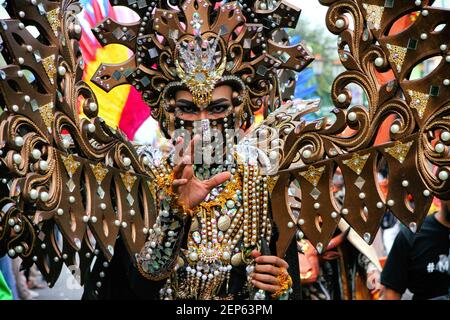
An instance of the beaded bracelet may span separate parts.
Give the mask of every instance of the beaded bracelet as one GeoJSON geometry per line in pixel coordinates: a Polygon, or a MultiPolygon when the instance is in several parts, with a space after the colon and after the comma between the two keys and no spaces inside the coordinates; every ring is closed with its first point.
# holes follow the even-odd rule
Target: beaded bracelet
{"type": "Polygon", "coordinates": [[[166,174],[161,176],[158,176],[157,180],[157,184],[160,189],[169,199],[170,197],[170,202],[173,207],[180,207],[180,211],[185,215],[192,217],[198,210],[195,208],[190,209],[179,200],[178,195],[173,190],[173,182],[175,179],[173,170],[170,174],[166,174]]]}

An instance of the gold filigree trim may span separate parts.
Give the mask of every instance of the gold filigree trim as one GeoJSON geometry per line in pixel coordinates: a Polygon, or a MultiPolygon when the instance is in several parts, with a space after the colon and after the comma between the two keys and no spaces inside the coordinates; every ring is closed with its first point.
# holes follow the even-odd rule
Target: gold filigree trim
{"type": "Polygon", "coordinates": [[[362,171],[370,155],[371,154],[359,155],[358,153],[354,153],[356,154],[353,154],[351,159],[343,160],[343,163],[359,175],[362,171]]]}
{"type": "Polygon", "coordinates": [[[396,141],[394,145],[394,146],[386,148],[385,151],[396,159],[401,163],[403,163],[413,143],[412,141],[407,143],[403,143],[400,141],[396,141]]]}
{"type": "Polygon", "coordinates": [[[384,7],[379,6],[375,5],[369,5],[364,3],[363,6],[366,11],[366,18],[369,29],[373,29],[378,30],[381,28],[381,23],[384,11],[384,7]]]}
{"type": "Polygon", "coordinates": [[[270,192],[271,194],[277,182],[279,177],[277,176],[271,176],[267,178],[267,182],[269,194],[270,192]]]}
{"type": "Polygon", "coordinates": [[[59,29],[61,26],[60,20],[59,18],[60,8],[57,8],[48,12],[47,13],[47,19],[55,35],[58,36],[59,29]]]}
{"type": "Polygon", "coordinates": [[[56,67],[55,63],[56,59],[55,55],[52,55],[42,60],[42,63],[47,75],[49,78],[51,83],[54,84],[54,78],[56,74],[56,67]]]}
{"type": "Polygon", "coordinates": [[[278,299],[279,298],[283,295],[291,288],[293,283],[292,279],[286,269],[282,268],[281,267],[281,271],[277,278],[279,285],[280,288],[273,294],[270,296],[274,299],[278,299]]]}
{"type": "Polygon", "coordinates": [[[90,165],[92,169],[96,180],[98,184],[102,184],[101,183],[109,171],[102,163],[98,163],[97,165],[90,165]]]}
{"type": "Polygon", "coordinates": [[[309,279],[312,275],[312,271],[308,270],[310,271],[308,271],[305,273],[300,273],[300,279],[303,280],[309,279]]]}
{"type": "Polygon", "coordinates": [[[325,166],[317,168],[313,167],[315,166],[310,166],[307,171],[301,172],[300,175],[302,176],[309,182],[314,186],[316,187],[322,175],[325,170],[325,166]]]}
{"type": "Polygon", "coordinates": [[[389,60],[395,67],[398,73],[400,73],[406,56],[407,50],[407,48],[388,44],[387,47],[389,50],[389,60]]]}
{"type": "Polygon", "coordinates": [[[49,129],[50,127],[51,129],[54,118],[53,109],[53,103],[49,103],[45,105],[40,107],[39,110],[41,116],[45,124],[49,129]]]}
{"type": "Polygon", "coordinates": [[[128,172],[127,171],[124,175],[123,173],[120,174],[123,182],[125,186],[129,193],[131,190],[134,184],[137,179],[137,177],[133,175],[128,172]]]}
{"type": "Polygon", "coordinates": [[[427,104],[428,106],[429,95],[423,93],[410,90],[409,89],[408,93],[411,99],[410,105],[409,105],[411,109],[416,109],[420,118],[421,119],[422,119],[426,110],[427,104]]]}
{"type": "Polygon", "coordinates": [[[66,157],[65,156],[61,156],[62,159],[66,169],[69,175],[72,176],[78,169],[80,165],[80,162],[76,161],[73,157],[74,156],[70,155],[66,157]]]}

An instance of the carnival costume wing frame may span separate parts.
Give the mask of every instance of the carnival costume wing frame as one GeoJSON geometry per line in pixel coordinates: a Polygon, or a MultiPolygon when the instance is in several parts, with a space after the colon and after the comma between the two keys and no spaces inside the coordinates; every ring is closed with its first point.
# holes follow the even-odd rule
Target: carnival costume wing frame
{"type": "MultiPolygon", "coordinates": [[[[267,174],[274,223],[281,229],[276,253],[282,257],[293,237],[307,237],[320,253],[324,251],[342,218],[368,243],[372,242],[387,207],[404,223],[414,231],[419,229],[433,198],[450,199],[449,177],[450,111],[449,96],[450,52],[450,10],[431,6],[433,1],[339,0],[320,0],[321,4],[329,7],[326,22],[328,29],[339,37],[339,57],[346,70],[335,79],[331,93],[335,107],[332,118],[308,122],[301,117],[314,109],[318,103],[306,102],[299,106],[289,104],[278,80],[282,71],[291,76],[309,65],[313,59],[303,44],[291,45],[272,40],[281,27],[295,27],[301,11],[286,2],[242,1],[225,4],[208,19],[218,1],[188,0],[180,4],[181,14],[165,1],[111,0],[113,6],[128,6],[140,16],[140,22],[125,25],[108,18],[92,30],[102,45],[114,43],[124,45],[134,52],[133,57],[119,65],[102,65],[92,81],[107,91],[124,84],[130,84],[140,91],[167,136],[173,131],[175,121],[166,98],[174,81],[180,86],[196,87],[194,94],[199,104],[208,103],[208,86],[195,84],[182,70],[190,63],[176,58],[182,41],[197,33],[201,35],[212,33],[223,53],[218,74],[203,73],[210,88],[222,81],[231,81],[242,89],[239,123],[250,128],[253,113],[263,107],[266,118],[261,125],[251,127],[249,134],[264,132],[272,143],[270,132],[277,130],[277,140],[267,155],[277,161],[277,169],[267,174]],[[432,56],[442,56],[442,61],[432,73],[421,79],[409,80],[411,69],[432,56]],[[339,167],[344,178],[346,191],[343,205],[338,207],[331,190],[332,178],[339,167]],[[398,34],[391,34],[390,30],[397,19],[413,12],[421,12],[409,28],[398,34]],[[351,106],[352,97],[347,87],[351,82],[360,86],[368,97],[368,106],[351,106]],[[386,161],[389,173],[388,194],[383,196],[376,176],[380,158],[386,161]],[[390,129],[390,142],[380,145],[373,145],[382,125],[392,114],[396,118],[390,129]],[[392,71],[393,80],[383,84],[376,75],[392,71]],[[348,127],[354,131],[351,136],[341,135],[348,127]],[[436,31],[436,26],[445,24],[443,29],[436,31]]],[[[81,80],[84,63],[78,43],[82,34],[76,15],[81,8],[75,1],[18,0],[7,2],[5,8],[11,18],[1,20],[2,55],[6,63],[0,70],[0,88],[2,109],[0,131],[2,194],[0,209],[0,253],[22,258],[26,266],[36,264],[51,286],[55,283],[64,264],[80,266],[82,283],[95,257],[109,261],[113,257],[116,238],[120,234],[132,259],[140,252],[157,217],[156,193],[161,185],[156,183],[161,174],[149,157],[136,151],[136,147],[119,131],[109,127],[98,115],[98,105],[92,89],[81,80]],[[57,241],[55,229],[63,235],[62,245],[57,241]],[[33,36],[29,29],[30,25],[38,30],[39,36],[33,36]],[[86,117],[79,118],[79,105],[86,117]]]]}

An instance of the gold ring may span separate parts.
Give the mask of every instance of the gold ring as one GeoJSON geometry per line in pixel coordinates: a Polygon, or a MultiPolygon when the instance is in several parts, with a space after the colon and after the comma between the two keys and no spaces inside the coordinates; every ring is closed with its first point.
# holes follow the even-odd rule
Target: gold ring
{"type": "Polygon", "coordinates": [[[271,296],[273,299],[277,299],[286,293],[292,286],[292,279],[291,277],[285,268],[280,268],[281,270],[280,274],[277,277],[278,282],[280,286],[280,289],[278,290],[271,296]]]}

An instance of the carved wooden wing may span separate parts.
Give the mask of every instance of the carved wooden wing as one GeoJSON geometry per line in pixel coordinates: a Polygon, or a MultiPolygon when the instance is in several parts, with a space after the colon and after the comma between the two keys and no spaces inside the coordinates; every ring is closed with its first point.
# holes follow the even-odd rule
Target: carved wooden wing
{"type": "Polygon", "coordinates": [[[330,119],[324,119],[311,123],[292,123],[294,116],[287,112],[278,115],[281,125],[291,123],[291,132],[283,141],[280,164],[281,170],[273,177],[277,181],[272,194],[272,204],[275,220],[282,230],[278,244],[278,253],[282,255],[294,234],[298,238],[305,236],[314,244],[318,252],[323,252],[336,229],[340,219],[344,219],[368,244],[373,241],[384,213],[389,208],[400,221],[414,231],[419,229],[435,196],[441,199],[450,199],[449,161],[450,127],[450,10],[431,6],[434,1],[385,0],[320,0],[321,4],[329,7],[326,20],[327,28],[338,37],[339,57],[346,70],[334,80],[331,95],[336,106],[330,119]],[[417,65],[433,57],[441,58],[440,63],[431,73],[421,79],[411,79],[411,72],[417,65]],[[347,86],[353,83],[363,88],[368,100],[368,106],[351,106],[352,98],[347,86]],[[345,190],[343,205],[338,204],[333,193],[333,179],[338,170],[343,175],[345,190]],[[390,128],[390,142],[375,146],[375,140],[385,122],[395,119],[390,128]],[[397,20],[413,13],[416,18],[407,29],[397,34],[391,31],[397,20]],[[381,167],[387,167],[388,190],[386,195],[382,192],[378,175],[381,167]],[[386,82],[381,81],[380,73],[391,72],[393,80],[386,82]],[[350,128],[353,132],[350,136],[344,135],[350,128]]]}
{"type": "Polygon", "coordinates": [[[112,258],[116,238],[120,234],[131,256],[139,252],[145,241],[148,228],[155,220],[153,196],[148,183],[153,178],[148,158],[137,154],[134,147],[122,133],[107,126],[103,120],[97,116],[98,110],[96,98],[90,88],[82,81],[83,61],[78,42],[81,36],[81,28],[75,15],[81,10],[74,0],[51,1],[43,0],[32,2],[25,0],[6,1],[6,10],[10,18],[0,20],[1,54],[5,62],[0,69],[0,98],[3,111],[0,117],[0,168],[2,182],[0,206],[0,254],[8,253],[11,257],[22,256],[26,265],[36,263],[51,286],[56,282],[63,264],[81,272],[81,283],[89,270],[94,257],[107,261],[112,258]],[[79,118],[79,107],[88,118],[79,118]]]}

